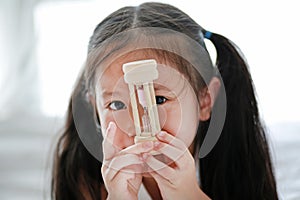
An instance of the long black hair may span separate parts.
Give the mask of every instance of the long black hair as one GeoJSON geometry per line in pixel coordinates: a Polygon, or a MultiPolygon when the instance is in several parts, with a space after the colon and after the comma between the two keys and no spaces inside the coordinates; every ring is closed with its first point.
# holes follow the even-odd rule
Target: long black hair
{"type": "MultiPolygon", "coordinates": [[[[217,52],[217,58],[216,63],[225,87],[227,99],[227,110],[225,122],[220,138],[211,152],[205,157],[199,160],[200,164],[201,186],[204,192],[213,199],[278,199],[269,150],[264,128],[260,119],[252,79],[245,60],[235,45],[225,37],[215,33],[210,34],[186,14],[171,5],[159,3],[144,3],[137,7],[124,7],[111,14],[100,23],[95,29],[88,46],[88,55],[93,55],[93,51],[108,39],[117,34],[134,28],[145,27],[154,27],[170,29],[182,33],[191,38],[205,48],[204,35],[209,35],[208,39],[214,44],[217,52]]],[[[90,155],[80,140],[75,125],[72,113],[72,97],[69,104],[65,128],[56,149],[52,181],[52,199],[100,199],[100,189],[103,184],[101,173],[101,162],[90,155]]],[[[87,65],[74,89],[73,95],[82,89],[82,83],[87,89],[92,80],[94,70],[87,65]]],[[[205,137],[209,121],[200,122],[198,133],[195,138],[194,149],[199,149],[205,137]]],[[[215,101],[222,101],[218,97],[215,101]]]]}
{"type": "Polygon", "coordinates": [[[203,189],[206,194],[214,199],[278,199],[275,179],[273,173],[272,165],[266,136],[264,128],[260,118],[254,90],[253,82],[246,63],[239,50],[230,40],[218,34],[211,33],[210,40],[215,46],[217,53],[217,57],[216,64],[222,77],[225,86],[227,99],[227,110],[224,128],[220,137],[217,143],[213,149],[206,157],[201,160],[201,170],[203,189]]]}

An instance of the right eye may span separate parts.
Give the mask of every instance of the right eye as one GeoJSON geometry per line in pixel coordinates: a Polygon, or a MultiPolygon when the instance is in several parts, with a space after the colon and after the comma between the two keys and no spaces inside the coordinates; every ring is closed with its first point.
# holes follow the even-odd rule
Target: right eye
{"type": "Polygon", "coordinates": [[[166,97],[162,96],[156,96],[156,103],[159,105],[164,104],[168,99],[166,97]]]}
{"type": "Polygon", "coordinates": [[[126,107],[124,103],[120,101],[113,101],[107,106],[112,110],[116,111],[119,110],[126,109],[126,107]]]}

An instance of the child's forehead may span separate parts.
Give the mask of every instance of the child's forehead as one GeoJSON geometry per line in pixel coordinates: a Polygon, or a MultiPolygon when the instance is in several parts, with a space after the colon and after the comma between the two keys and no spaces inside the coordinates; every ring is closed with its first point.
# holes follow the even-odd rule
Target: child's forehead
{"type": "Polygon", "coordinates": [[[102,67],[104,68],[104,72],[101,74],[100,81],[105,81],[110,80],[110,82],[116,79],[119,79],[121,75],[122,77],[124,74],[122,68],[123,64],[136,61],[143,60],[151,59],[155,59],[158,64],[158,68],[160,68],[163,66],[167,66],[173,68],[177,68],[169,62],[169,60],[165,58],[163,58],[156,54],[146,54],[146,53],[142,51],[137,51],[139,52],[133,52],[126,55],[120,57],[112,61],[109,65],[103,66],[102,67]]]}
{"type": "Polygon", "coordinates": [[[105,70],[99,78],[98,83],[101,89],[106,89],[110,90],[116,87],[117,84],[120,88],[127,87],[127,85],[124,80],[124,74],[122,68],[123,64],[130,62],[141,60],[151,59],[155,59],[157,62],[157,67],[159,74],[159,78],[153,82],[166,87],[171,88],[175,87],[177,83],[182,81],[182,79],[185,79],[181,73],[177,69],[177,67],[171,64],[165,59],[160,59],[158,55],[152,55],[154,56],[142,54],[130,54],[132,55],[127,55],[117,59],[113,61],[110,65],[106,66],[105,70]]]}

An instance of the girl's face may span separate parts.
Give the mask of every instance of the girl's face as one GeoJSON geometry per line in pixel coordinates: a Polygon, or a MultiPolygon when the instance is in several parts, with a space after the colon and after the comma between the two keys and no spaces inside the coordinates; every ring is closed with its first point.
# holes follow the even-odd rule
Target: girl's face
{"type": "MultiPolygon", "coordinates": [[[[188,81],[188,80],[173,67],[171,65],[163,64],[157,60],[158,65],[157,67],[159,74],[158,79],[154,80],[154,86],[158,110],[161,129],[181,139],[188,146],[190,146],[195,136],[199,121],[199,115],[198,102],[194,91],[188,81]]],[[[118,60],[109,65],[98,80],[96,88],[96,104],[103,135],[110,121],[116,122],[117,129],[113,143],[117,147],[123,149],[133,144],[134,144],[135,129],[133,121],[128,85],[124,82],[124,75],[122,69],[122,64],[138,60],[151,59],[149,58],[136,59],[136,56],[129,56],[118,60]]]]}

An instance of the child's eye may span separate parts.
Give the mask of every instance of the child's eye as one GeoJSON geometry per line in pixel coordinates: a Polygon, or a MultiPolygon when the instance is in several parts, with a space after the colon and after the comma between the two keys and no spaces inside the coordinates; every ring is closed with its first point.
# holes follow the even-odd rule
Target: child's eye
{"type": "Polygon", "coordinates": [[[117,111],[117,110],[126,109],[126,107],[124,103],[120,101],[112,101],[109,105],[108,107],[112,110],[117,111]]]}
{"type": "Polygon", "coordinates": [[[165,103],[168,99],[162,96],[156,96],[156,103],[159,105],[165,103]]]}

